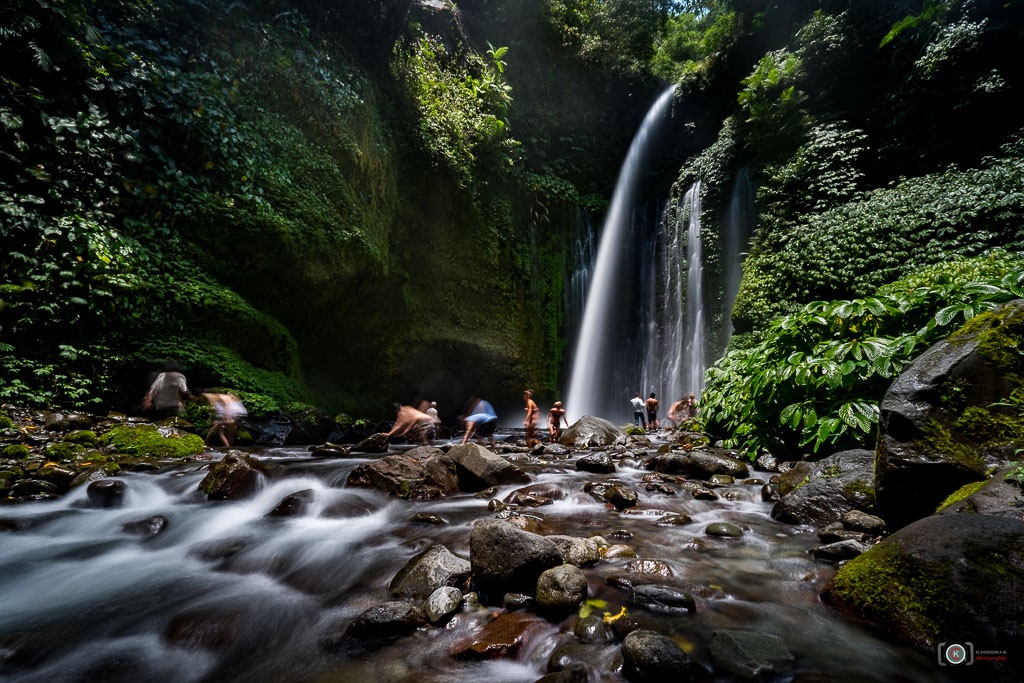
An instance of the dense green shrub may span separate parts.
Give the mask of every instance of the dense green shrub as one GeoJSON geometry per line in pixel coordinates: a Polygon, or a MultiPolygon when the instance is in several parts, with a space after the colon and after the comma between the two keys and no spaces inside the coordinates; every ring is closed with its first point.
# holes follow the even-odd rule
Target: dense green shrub
{"type": "Polygon", "coordinates": [[[731,351],[707,372],[708,385],[701,400],[702,415],[711,431],[730,435],[730,444],[755,457],[760,450],[791,452],[827,445],[835,450],[872,445],[880,398],[902,368],[926,348],[954,330],[958,324],[1011,299],[1024,296],[1024,265],[997,254],[991,258],[940,265],[885,288],[883,293],[861,299],[813,302],[771,324],[761,342],[750,348],[731,351]],[[980,273],[989,276],[979,280],[973,278],[980,273]]]}

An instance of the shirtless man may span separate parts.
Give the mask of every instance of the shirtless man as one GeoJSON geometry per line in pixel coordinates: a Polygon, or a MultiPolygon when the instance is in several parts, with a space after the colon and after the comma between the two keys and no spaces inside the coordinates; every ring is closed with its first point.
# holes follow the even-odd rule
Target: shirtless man
{"type": "Polygon", "coordinates": [[[567,420],[561,401],[556,401],[550,410],[547,416],[547,421],[550,434],[550,443],[556,443],[559,439],[562,433],[561,426],[561,422],[564,421],[567,428],[568,426],[567,420]]]}
{"type": "Polygon", "coordinates": [[[657,412],[659,403],[655,396],[654,391],[646,401],[647,421],[649,429],[658,429],[659,427],[657,419],[657,412]]]}
{"type": "Polygon", "coordinates": [[[536,442],[534,435],[538,420],[538,408],[536,404],[532,399],[533,392],[530,390],[525,390],[522,395],[525,402],[525,406],[526,416],[524,422],[524,426],[526,430],[526,444],[528,448],[533,446],[536,442]]]}

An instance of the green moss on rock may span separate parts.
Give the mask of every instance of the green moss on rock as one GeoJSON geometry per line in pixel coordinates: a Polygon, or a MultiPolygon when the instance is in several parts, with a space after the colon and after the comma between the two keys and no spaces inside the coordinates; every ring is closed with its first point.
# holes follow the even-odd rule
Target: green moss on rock
{"type": "Polygon", "coordinates": [[[134,455],[144,455],[169,458],[182,458],[200,453],[204,450],[205,446],[203,439],[197,435],[180,433],[175,430],[165,430],[166,436],[154,425],[140,425],[136,426],[120,425],[103,435],[100,440],[101,445],[109,445],[115,447],[118,452],[134,455]]]}
{"type": "Polygon", "coordinates": [[[981,488],[988,480],[981,480],[983,481],[974,482],[966,485],[951,494],[937,507],[936,512],[959,502],[981,488]]]}
{"type": "Polygon", "coordinates": [[[1,456],[6,459],[21,459],[28,456],[30,453],[29,447],[23,444],[11,444],[3,449],[1,456]]]}

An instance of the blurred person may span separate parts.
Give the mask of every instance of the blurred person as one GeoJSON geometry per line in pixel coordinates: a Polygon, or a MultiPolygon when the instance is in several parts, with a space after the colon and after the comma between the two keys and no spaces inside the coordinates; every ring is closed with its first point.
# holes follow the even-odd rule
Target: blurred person
{"type": "Polygon", "coordinates": [[[143,410],[152,414],[151,419],[159,420],[184,414],[184,400],[192,396],[187,387],[186,379],[177,366],[169,363],[164,366],[164,371],[157,376],[150,386],[142,401],[143,410]]]}
{"type": "Polygon", "coordinates": [[[230,447],[241,419],[248,415],[241,398],[232,393],[204,393],[200,395],[208,400],[214,413],[214,420],[205,438],[208,443],[212,435],[217,434],[225,447],[230,447]]]}
{"type": "Polygon", "coordinates": [[[549,411],[547,418],[548,427],[550,434],[549,439],[551,443],[556,443],[559,439],[562,433],[561,422],[564,421],[567,428],[568,426],[565,409],[564,411],[562,401],[556,401],[553,406],[549,411]]]}
{"type": "Polygon", "coordinates": [[[536,442],[534,435],[538,420],[538,408],[536,404],[532,399],[533,391],[528,389],[523,392],[522,397],[525,402],[525,408],[526,416],[524,420],[524,425],[526,432],[526,447],[532,447],[536,442]]]}
{"type": "Polygon", "coordinates": [[[461,443],[465,444],[470,438],[483,439],[490,437],[490,446],[494,445],[493,436],[498,417],[490,403],[485,400],[471,398],[469,413],[463,420],[466,426],[466,430],[461,443]]]}

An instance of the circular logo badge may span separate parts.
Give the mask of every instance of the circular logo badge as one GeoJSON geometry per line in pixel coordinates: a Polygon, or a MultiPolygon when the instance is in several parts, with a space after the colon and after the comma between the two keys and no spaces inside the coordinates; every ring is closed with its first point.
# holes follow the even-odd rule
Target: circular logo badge
{"type": "Polygon", "coordinates": [[[967,656],[967,652],[963,645],[957,644],[951,644],[946,649],[944,654],[948,662],[952,664],[959,664],[965,661],[967,656]]]}

